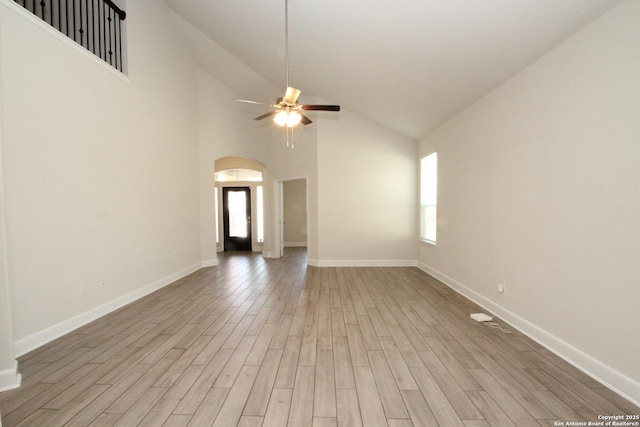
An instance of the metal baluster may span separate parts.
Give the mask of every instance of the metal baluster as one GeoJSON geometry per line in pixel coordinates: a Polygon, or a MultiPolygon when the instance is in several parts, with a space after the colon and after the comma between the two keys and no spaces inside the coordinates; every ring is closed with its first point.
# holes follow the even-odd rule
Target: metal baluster
{"type": "Polygon", "coordinates": [[[122,60],[123,62],[122,43],[122,20],[120,16],[119,15],[118,22],[118,38],[119,50],[120,66],[119,70],[123,72],[123,65],[122,60]]]}
{"type": "MultiPolygon", "coordinates": [[[[99,46],[98,55],[101,59],[102,57],[102,40],[101,36],[102,28],[101,21],[100,4],[100,0],[98,3],[98,42],[99,46]]],[[[104,4],[103,6],[103,11],[104,9],[104,4]]]]}
{"type": "Polygon", "coordinates": [[[88,25],[86,22],[86,15],[88,12],[87,7],[86,0],[80,0],[80,21],[82,29],[82,37],[81,35],[82,42],[81,44],[84,48],[87,41],[87,37],[86,36],[88,29],[88,25]],[[83,1],[84,3],[84,8],[83,5],[83,1]]]}
{"type": "Polygon", "coordinates": [[[39,4],[41,7],[41,19],[46,22],[45,12],[45,8],[46,4],[44,0],[41,0],[39,4]]]}
{"type": "Polygon", "coordinates": [[[68,37],[69,35],[69,20],[68,15],[69,13],[68,0],[65,0],[64,3],[64,7],[65,11],[64,15],[65,29],[65,33],[68,37]]]}
{"type": "Polygon", "coordinates": [[[84,33],[82,17],[83,13],[82,2],[82,0],[78,0],[79,6],[79,14],[78,18],[79,29],[78,31],[80,39],[79,43],[82,47],[83,43],[83,39],[84,33]]]}
{"type": "Polygon", "coordinates": [[[108,27],[109,33],[108,31],[109,47],[109,52],[108,50],[109,57],[109,61],[108,59],[109,64],[113,65],[113,61],[112,54],[113,56],[112,47],[112,31],[111,33],[112,27],[112,10],[113,9],[109,8],[108,15],[108,27]]]}
{"type": "Polygon", "coordinates": [[[103,0],[101,0],[103,9],[102,15],[103,23],[103,45],[104,55],[103,59],[110,64],[109,57],[110,43],[109,20],[110,6],[103,0]]]}
{"type": "Polygon", "coordinates": [[[107,15],[108,11],[107,6],[104,2],[103,5],[103,11],[102,15],[103,23],[103,47],[104,55],[103,59],[107,62],[108,62],[108,44],[107,33],[108,35],[107,28],[108,23],[107,20],[107,15]]]}
{"type": "Polygon", "coordinates": [[[94,0],[89,0],[88,6],[89,5],[88,9],[87,18],[88,25],[87,29],[88,33],[87,38],[87,45],[91,47],[91,51],[95,54],[95,34],[94,23],[95,25],[94,16],[95,11],[94,8],[94,0]],[[89,18],[91,23],[89,26],[89,18]],[[89,13],[89,9],[92,11],[89,13]]]}
{"type": "Polygon", "coordinates": [[[66,26],[67,36],[72,38],[72,28],[69,16],[71,12],[70,9],[69,0],[65,0],[66,5],[65,3],[66,14],[65,12],[66,26]]]}
{"type": "Polygon", "coordinates": [[[90,49],[89,44],[89,30],[90,32],[89,23],[89,9],[88,0],[84,0],[85,4],[85,9],[86,13],[85,18],[86,28],[85,26],[86,42],[86,47],[88,50],[90,49]]]}
{"type": "Polygon", "coordinates": [[[77,39],[78,33],[76,29],[77,28],[76,23],[76,19],[77,15],[76,10],[76,0],[72,0],[72,7],[73,11],[72,15],[73,29],[73,38],[77,43],[77,39]]]}
{"type": "Polygon", "coordinates": [[[118,44],[118,31],[119,14],[114,12],[113,31],[115,58],[114,57],[115,63],[115,68],[119,70],[118,63],[119,65],[118,44]]]}

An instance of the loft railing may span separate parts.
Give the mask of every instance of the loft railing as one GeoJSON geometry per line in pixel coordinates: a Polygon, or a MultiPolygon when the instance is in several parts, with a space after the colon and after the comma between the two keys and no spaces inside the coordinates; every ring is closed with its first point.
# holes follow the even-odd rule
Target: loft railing
{"type": "Polygon", "coordinates": [[[126,18],[126,13],[110,0],[13,0],[17,3],[103,60],[118,70],[123,72],[123,44],[122,23],[126,18]]]}

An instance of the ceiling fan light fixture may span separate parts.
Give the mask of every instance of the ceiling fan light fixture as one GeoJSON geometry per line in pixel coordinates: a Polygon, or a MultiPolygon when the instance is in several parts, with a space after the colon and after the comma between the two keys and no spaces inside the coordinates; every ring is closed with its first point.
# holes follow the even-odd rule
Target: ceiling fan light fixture
{"type": "Polygon", "coordinates": [[[289,119],[289,115],[288,114],[285,110],[280,110],[274,117],[273,121],[280,126],[284,126],[287,125],[289,119]]]}
{"type": "Polygon", "coordinates": [[[289,127],[293,127],[300,123],[302,119],[302,115],[296,111],[292,111],[280,110],[274,117],[274,122],[280,126],[284,127],[285,126],[289,127]]]}
{"type": "MultiPolygon", "coordinates": [[[[263,120],[271,116],[274,122],[281,127],[293,128],[299,124],[308,125],[314,122],[301,111],[309,110],[316,111],[340,111],[340,105],[304,105],[297,102],[302,90],[289,86],[289,60],[288,37],[288,0],[284,0],[285,6],[285,81],[287,89],[284,97],[278,98],[275,104],[236,98],[236,101],[253,104],[259,104],[266,105],[276,110],[266,113],[254,118],[254,120],[263,120]]],[[[290,134],[287,130],[287,146],[289,146],[290,134]]]]}
{"type": "Polygon", "coordinates": [[[297,126],[295,125],[299,124],[302,118],[302,115],[296,111],[291,111],[288,116],[287,126],[290,127],[297,126]]]}

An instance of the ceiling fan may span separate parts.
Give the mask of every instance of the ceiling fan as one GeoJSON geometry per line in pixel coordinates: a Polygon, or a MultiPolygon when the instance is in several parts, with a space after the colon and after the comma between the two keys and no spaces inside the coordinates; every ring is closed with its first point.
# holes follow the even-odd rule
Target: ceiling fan
{"type": "MultiPolygon", "coordinates": [[[[340,105],[304,105],[298,103],[298,99],[301,93],[300,89],[289,86],[289,69],[288,34],[288,0],[285,0],[285,79],[287,88],[284,97],[277,99],[275,104],[244,99],[235,99],[235,101],[254,104],[266,105],[276,110],[257,116],[254,120],[262,120],[273,116],[274,122],[281,126],[290,128],[299,124],[307,125],[313,122],[301,111],[340,111],[340,105]]],[[[289,136],[287,131],[287,137],[289,136]]]]}

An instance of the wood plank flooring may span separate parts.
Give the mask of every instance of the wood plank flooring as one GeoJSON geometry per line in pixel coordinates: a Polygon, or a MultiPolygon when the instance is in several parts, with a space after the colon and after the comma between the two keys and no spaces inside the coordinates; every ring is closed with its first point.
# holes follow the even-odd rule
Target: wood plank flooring
{"type": "Polygon", "coordinates": [[[282,259],[263,259],[259,254],[221,254],[218,266],[204,269],[19,358],[23,387],[0,394],[2,426],[301,426],[305,427],[352,426],[553,426],[556,421],[598,421],[598,415],[640,415],[639,409],[516,331],[508,335],[470,320],[469,313],[479,311],[478,307],[416,268],[307,268],[305,249],[291,248],[282,259]]]}

